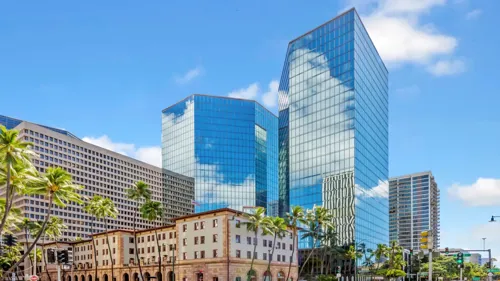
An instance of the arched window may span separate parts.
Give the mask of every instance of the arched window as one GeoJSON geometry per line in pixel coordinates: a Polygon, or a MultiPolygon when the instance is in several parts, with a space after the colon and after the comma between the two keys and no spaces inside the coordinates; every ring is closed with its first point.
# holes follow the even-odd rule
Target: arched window
{"type": "Polygon", "coordinates": [[[277,276],[277,280],[279,281],[283,281],[285,280],[285,276],[284,272],[280,271],[281,272],[278,272],[277,276]]]}
{"type": "Polygon", "coordinates": [[[264,274],[264,281],[272,281],[272,275],[270,271],[266,271],[264,274]]]}
{"type": "Polygon", "coordinates": [[[241,277],[237,277],[236,276],[235,281],[241,281],[241,277]]]}

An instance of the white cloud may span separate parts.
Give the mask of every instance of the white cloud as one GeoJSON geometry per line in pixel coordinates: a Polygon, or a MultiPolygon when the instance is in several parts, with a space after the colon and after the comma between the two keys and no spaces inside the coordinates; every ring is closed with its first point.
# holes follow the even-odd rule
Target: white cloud
{"type": "Polygon", "coordinates": [[[122,154],[136,159],[150,164],[161,168],[162,163],[161,158],[161,148],[156,146],[146,147],[137,147],[133,144],[114,142],[106,135],[98,137],[84,137],[82,140],[100,147],[122,154]]]}
{"type": "Polygon", "coordinates": [[[476,182],[472,184],[468,185],[453,184],[448,190],[449,195],[463,201],[466,205],[473,206],[500,206],[500,179],[486,178],[478,178],[476,182]]]}
{"type": "Polygon", "coordinates": [[[200,66],[195,67],[197,68],[191,69],[183,75],[181,76],[176,77],[175,79],[178,84],[185,84],[191,81],[202,74],[203,72],[203,68],[200,66]]]}
{"type": "Polygon", "coordinates": [[[355,191],[356,195],[371,198],[388,198],[389,194],[389,186],[388,181],[384,181],[378,180],[378,185],[372,188],[368,189],[363,188],[360,186],[356,184],[355,187],[356,187],[355,191]]]}
{"type": "Polygon", "coordinates": [[[462,60],[458,59],[454,59],[452,60],[440,60],[433,64],[429,66],[428,67],[428,71],[431,73],[436,76],[443,76],[459,74],[465,72],[466,68],[465,64],[462,60]]]}
{"type": "Polygon", "coordinates": [[[447,0],[382,0],[378,2],[371,0],[348,0],[349,5],[361,3],[362,10],[369,10],[369,12],[361,16],[370,36],[384,61],[389,66],[394,66],[407,63],[421,65],[430,65],[436,60],[444,56],[448,56],[453,55],[458,44],[457,39],[453,36],[441,33],[430,23],[421,23],[420,19],[423,14],[427,13],[433,8],[445,5],[447,0]]]}
{"type": "Polygon", "coordinates": [[[247,99],[255,99],[257,96],[260,90],[259,85],[258,83],[251,83],[247,88],[243,88],[233,91],[228,94],[229,97],[247,99]]]}
{"type": "Polygon", "coordinates": [[[256,82],[251,84],[247,87],[232,91],[228,95],[229,97],[247,99],[261,101],[263,105],[270,108],[274,108],[277,106],[278,98],[278,93],[279,83],[277,80],[273,80],[269,83],[267,92],[263,92],[260,88],[259,83],[256,82]]]}
{"type": "Polygon", "coordinates": [[[477,18],[482,14],[482,10],[480,9],[475,9],[471,11],[466,14],[466,19],[469,20],[477,18]]]}
{"type": "Polygon", "coordinates": [[[269,84],[269,88],[268,92],[264,93],[262,96],[262,101],[265,106],[273,108],[277,106],[278,98],[278,94],[279,82],[276,80],[272,80],[269,84]]]}

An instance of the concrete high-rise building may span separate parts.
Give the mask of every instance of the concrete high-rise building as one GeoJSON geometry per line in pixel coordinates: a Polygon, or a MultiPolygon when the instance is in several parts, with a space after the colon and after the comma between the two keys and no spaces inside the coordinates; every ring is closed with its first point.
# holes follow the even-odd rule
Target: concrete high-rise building
{"type": "MultiPolygon", "coordinates": [[[[33,159],[33,163],[39,172],[44,173],[48,167],[59,166],[68,171],[72,176],[74,183],[86,187],[79,193],[84,197],[91,197],[95,195],[111,198],[118,209],[118,219],[109,220],[109,229],[124,229],[133,227],[132,220],[137,204],[126,197],[126,190],[139,180],[149,184],[152,194],[152,200],[162,202],[164,207],[164,222],[172,222],[172,218],[193,213],[193,206],[191,201],[194,197],[194,179],[151,165],[83,141],[65,130],[40,125],[0,115],[0,123],[10,129],[14,128],[20,132],[19,137],[34,144],[33,149],[40,157],[33,159]]],[[[83,206],[75,204],[70,204],[65,208],[53,207],[53,214],[63,219],[68,228],[64,231],[62,239],[68,241],[73,240],[77,237],[87,238],[91,233],[90,229],[92,217],[82,210],[83,206]]],[[[35,220],[43,220],[47,211],[48,205],[47,200],[38,195],[31,196],[18,196],[13,204],[22,211],[25,217],[35,220]]],[[[141,229],[161,225],[162,221],[152,222],[139,218],[137,227],[141,229]]],[[[94,232],[101,232],[105,230],[103,222],[99,221],[94,227],[94,232]]]]}
{"type": "MultiPolygon", "coordinates": [[[[292,206],[298,205],[308,208],[318,205],[330,209],[334,216],[334,224],[337,228],[338,244],[346,246],[363,244],[367,249],[375,249],[378,243],[389,243],[388,217],[388,72],[355,9],[351,9],[331,20],[295,39],[289,43],[279,87],[279,159],[280,209],[282,216],[292,206]]],[[[311,248],[311,241],[301,240],[300,248],[311,248]]]]}
{"type": "Polygon", "coordinates": [[[278,198],[278,157],[277,117],[255,101],[226,97],[202,95],[192,95],[162,111],[162,146],[163,168],[195,178],[195,212],[202,212],[222,208],[230,208],[242,211],[244,207],[254,207],[259,206],[266,207],[269,215],[277,214],[278,198]]]}
{"type": "Polygon", "coordinates": [[[400,245],[407,249],[420,250],[420,233],[423,231],[432,230],[432,236],[434,243],[434,248],[438,249],[440,242],[440,192],[432,173],[429,171],[391,178],[389,182],[389,199],[390,241],[398,241],[400,245]]]}

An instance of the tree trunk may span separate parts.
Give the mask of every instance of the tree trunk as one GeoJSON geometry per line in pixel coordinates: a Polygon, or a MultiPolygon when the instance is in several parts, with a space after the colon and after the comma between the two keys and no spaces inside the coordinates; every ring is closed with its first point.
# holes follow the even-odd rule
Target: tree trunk
{"type": "Polygon", "coordinates": [[[303,269],[304,271],[305,266],[309,260],[313,253],[315,248],[315,244],[316,242],[314,238],[313,239],[313,243],[311,251],[303,264],[303,265],[299,273],[299,277],[301,276],[303,269]]]}
{"type": "MultiPolygon", "coordinates": [[[[48,266],[47,268],[48,262],[47,264],[46,258],[44,252],[45,254],[45,248],[46,247],[42,246],[42,256],[45,267],[45,271],[48,277],[49,281],[52,281],[51,277],[48,270],[48,266]]],[[[45,245],[45,237],[44,235],[43,241],[43,245],[45,245]]]]}
{"type": "Polygon", "coordinates": [[[48,222],[52,209],[52,204],[53,200],[52,195],[49,195],[49,204],[47,214],[41,229],[34,241],[23,255],[19,261],[8,269],[6,272],[4,272],[3,276],[9,276],[10,273],[22,263],[33,249],[35,244],[38,242],[43,232],[44,233],[45,232],[45,228],[48,222]]]}
{"type": "MultiPolygon", "coordinates": [[[[254,248],[252,253],[252,257],[250,270],[247,275],[247,280],[249,281],[251,280],[251,276],[254,276],[249,274],[253,274],[253,268],[255,256],[254,252],[255,253],[256,251],[257,243],[254,243],[254,248]]],[[[258,232],[258,228],[255,232],[255,237],[253,242],[255,242],[257,238],[258,232]]]]}
{"type": "Polygon", "coordinates": [[[6,188],[6,197],[5,208],[3,216],[0,225],[0,237],[3,233],[4,227],[6,223],[7,218],[10,211],[9,205],[10,207],[11,203],[9,199],[11,198],[10,192],[11,193],[10,187],[11,175],[11,167],[12,166],[7,163],[7,169],[6,188]]]}
{"type": "MultiPolygon", "coordinates": [[[[25,232],[25,237],[26,245],[28,245],[28,236],[29,238],[28,232],[28,228],[27,226],[24,228],[25,232]]],[[[33,267],[33,260],[30,258],[29,257],[30,262],[30,266],[33,267]]],[[[36,252],[34,254],[36,257],[36,252]]]]}
{"type": "Polygon", "coordinates": [[[96,248],[93,230],[94,230],[93,225],[94,227],[95,219],[96,219],[94,215],[93,217],[93,221],[91,223],[91,228],[92,240],[93,248],[94,264],[95,272],[94,281],[98,281],[98,277],[97,262],[97,250],[96,248]]]}
{"type": "MultiPolygon", "coordinates": [[[[142,267],[139,257],[138,249],[137,244],[137,239],[136,226],[137,216],[139,205],[139,201],[137,201],[137,207],[136,211],[134,215],[133,227],[134,233],[134,239],[135,253],[139,269],[140,275],[140,281],[145,281],[143,276],[142,267]]],[[[134,281],[136,281],[135,279],[134,281]]],[[[149,281],[148,279],[147,281],[149,281]]]]}
{"type": "Polygon", "coordinates": [[[295,247],[296,233],[296,229],[294,229],[293,232],[293,239],[292,243],[293,247],[291,257],[289,264],[288,270],[287,277],[285,281],[288,281],[289,279],[290,274],[291,270],[292,263],[294,256],[295,251],[295,247]]]}
{"type": "MultiPolygon", "coordinates": [[[[274,253],[276,246],[276,240],[277,236],[275,233],[273,240],[273,247],[271,252],[271,256],[269,258],[268,264],[266,272],[268,271],[270,274],[271,270],[270,272],[271,261],[271,257],[275,256],[274,255],[274,253]]],[[[265,280],[263,281],[267,281],[269,280],[265,280]]],[[[267,276],[265,275],[264,275],[265,277],[267,276]]],[[[270,276],[272,276],[271,274],[270,276]]],[[[269,281],[271,281],[270,279],[269,281]]],[[[271,278],[272,280],[272,277],[271,278]]]]}
{"type": "MultiPolygon", "coordinates": [[[[155,233],[157,245],[158,251],[158,261],[159,267],[158,265],[160,276],[161,274],[161,276],[163,280],[163,275],[161,269],[161,250],[160,246],[159,239],[157,232],[157,230],[155,227],[155,233]]],[[[158,279],[155,281],[164,281],[162,280],[158,280],[158,279]]]]}
{"type": "Polygon", "coordinates": [[[111,249],[111,245],[110,245],[108,229],[107,222],[107,218],[104,218],[105,225],[106,241],[108,246],[109,256],[111,264],[111,280],[114,281],[115,281],[114,276],[114,266],[113,257],[111,249]]]}

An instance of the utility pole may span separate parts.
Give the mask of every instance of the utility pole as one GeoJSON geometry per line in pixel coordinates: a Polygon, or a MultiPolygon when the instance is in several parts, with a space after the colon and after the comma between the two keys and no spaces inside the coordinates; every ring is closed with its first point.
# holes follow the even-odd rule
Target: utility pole
{"type": "Polygon", "coordinates": [[[37,264],[36,266],[37,260],[37,248],[35,243],[34,250],[34,256],[33,271],[33,275],[37,276],[35,275],[37,275],[36,268],[37,264]]]}
{"type": "Polygon", "coordinates": [[[432,281],[433,280],[432,273],[433,273],[432,268],[432,249],[429,249],[429,281],[432,281]]]}
{"type": "Polygon", "coordinates": [[[57,258],[56,259],[55,263],[56,261],[57,273],[57,281],[61,281],[61,270],[59,262],[57,258]]]}
{"type": "Polygon", "coordinates": [[[485,246],[485,242],[486,238],[484,238],[486,237],[482,238],[483,242],[483,250],[486,250],[485,246]]]}

